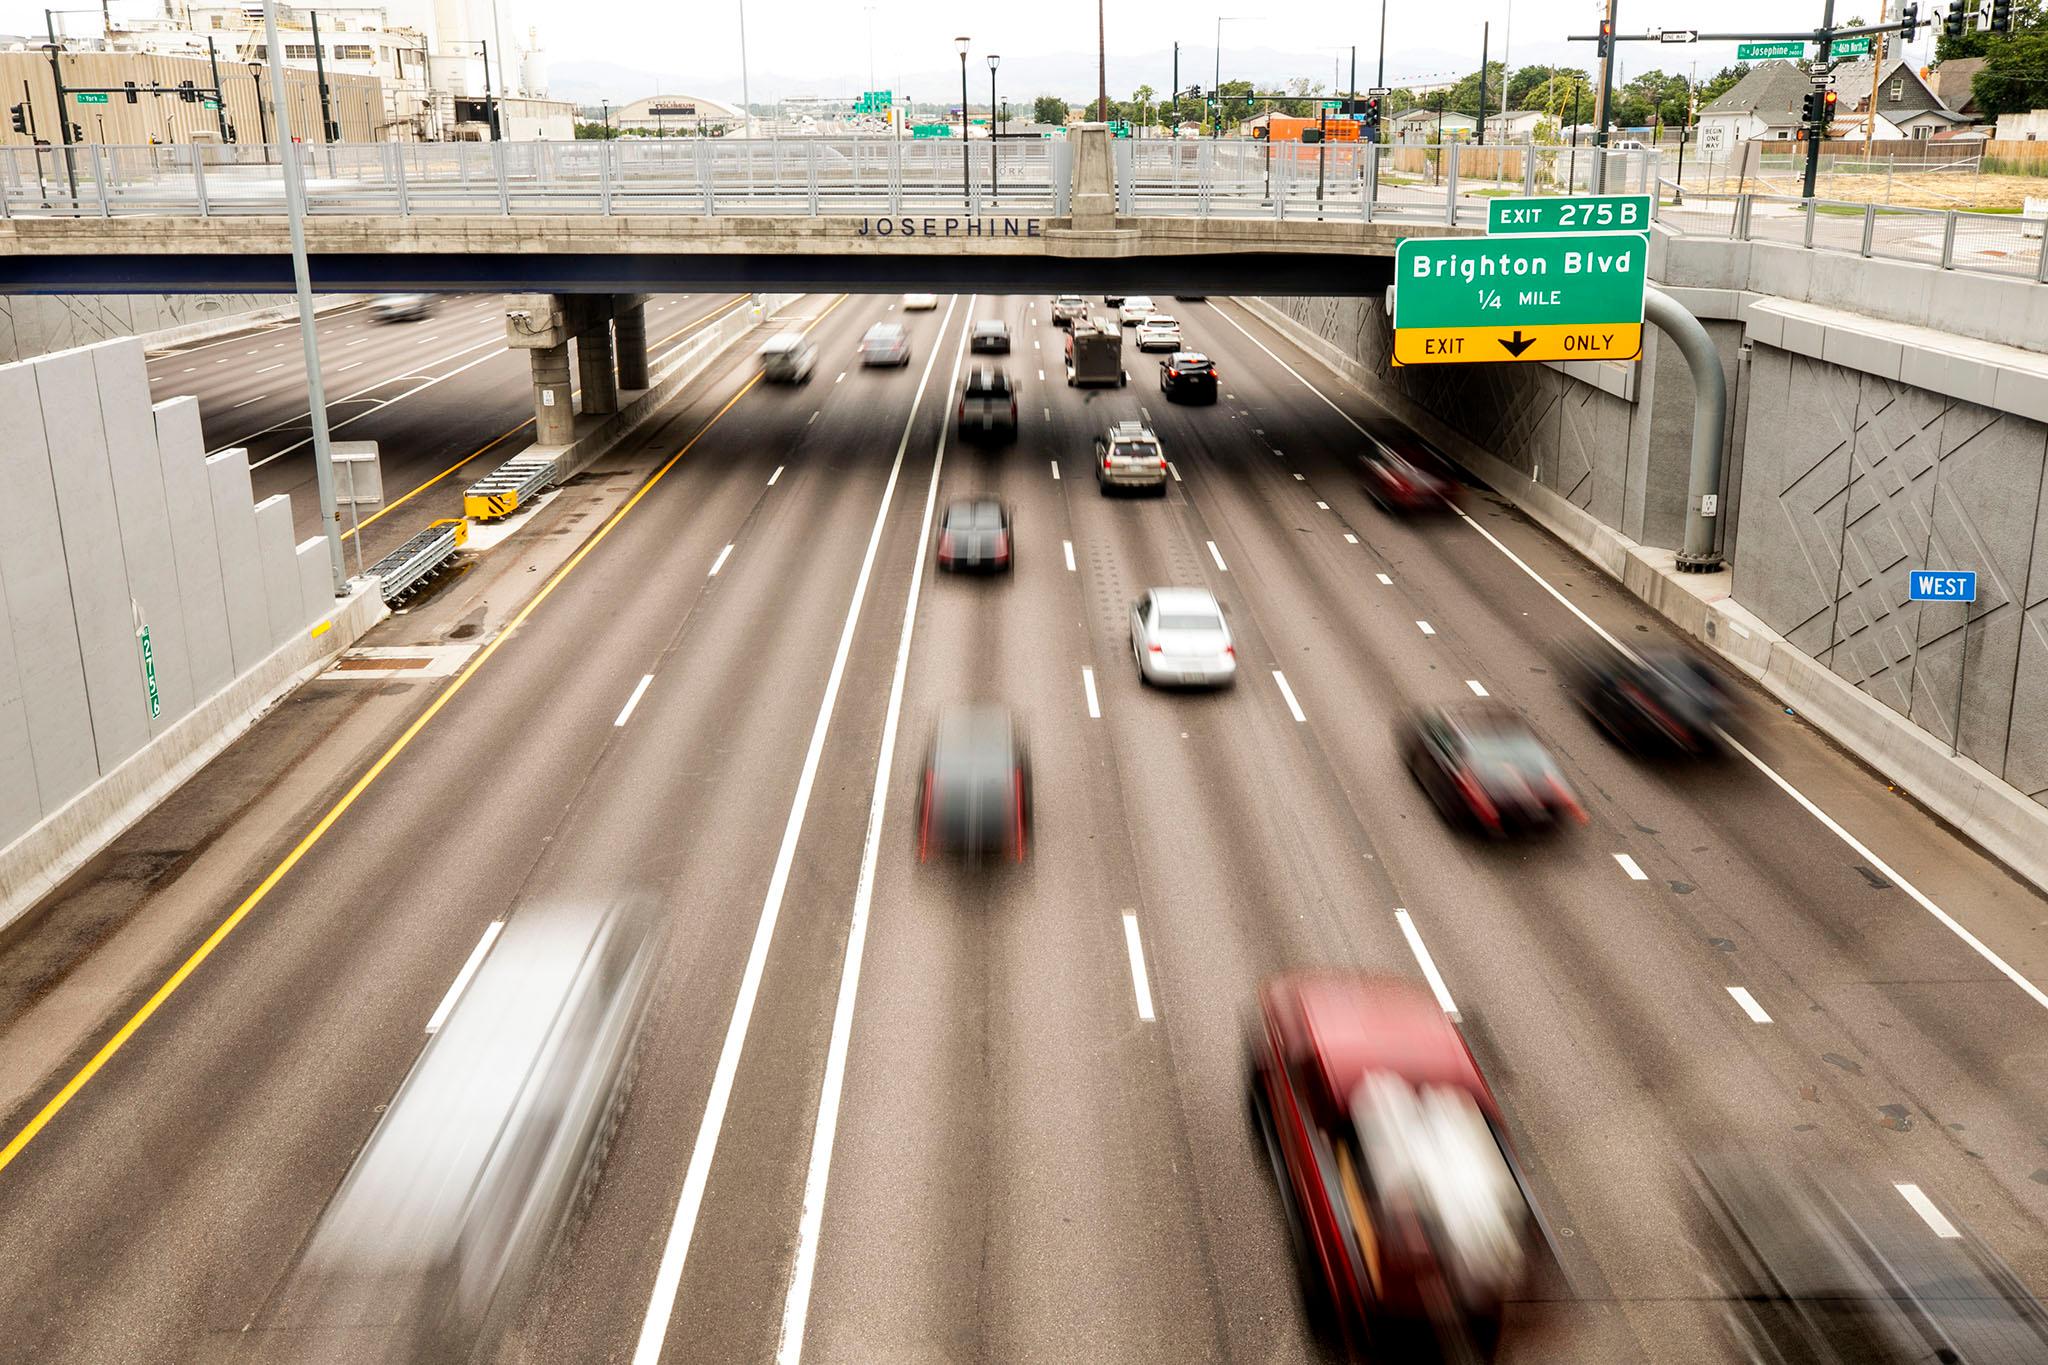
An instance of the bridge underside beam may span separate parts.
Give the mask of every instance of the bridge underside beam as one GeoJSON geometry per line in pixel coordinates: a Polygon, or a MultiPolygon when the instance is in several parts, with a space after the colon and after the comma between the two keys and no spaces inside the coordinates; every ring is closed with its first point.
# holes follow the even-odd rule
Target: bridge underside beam
{"type": "MultiPolygon", "coordinates": [[[[966,255],[935,243],[929,254],[478,254],[396,253],[316,254],[310,264],[316,293],[408,292],[610,294],[693,292],[937,292],[1210,294],[1352,296],[1381,294],[1393,277],[1391,256],[1266,252],[1195,251],[1096,257],[966,255]]],[[[0,294],[292,292],[290,257],[256,254],[0,255],[0,294]]]]}

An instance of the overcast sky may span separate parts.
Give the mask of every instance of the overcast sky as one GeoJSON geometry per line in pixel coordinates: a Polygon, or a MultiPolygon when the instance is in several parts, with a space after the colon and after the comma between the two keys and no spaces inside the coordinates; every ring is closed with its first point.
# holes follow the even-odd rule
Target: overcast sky
{"type": "MultiPolygon", "coordinates": [[[[910,0],[746,0],[749,86],[756,101],[784,95],[855,93],[868,86],[871,27],[875,85],[934,98],[959,77],[953,37],[963,30],[972,36],[972,89],[986,91],[988,52],[1003,54],[1003,94],[1027,96],[1046,88],[1079,100],[1092,88],[1096,9],[1091,0],[1038,0],[982,5],[910,0]]],[[[1359,44],[1360,86],[1370,85],[1380,37],[1375,6],[1288,6],[1264,0],[1156,3],[1107,0],[1111,93],[1123,95],[1141,81],[1163,90],[1170,82],[1170,44],[1182,42],[1182,83],[1207,82],[1213,70],[1218,15],[1239,15],[1223,25],[1223,77],[1309,75],[1328,81],[1334,48],[1359,44]]],[[[507,37],[536,24],[552,70],[602,63],[700,85],[694,94],[737,96],[740,76],[739,0],[500,0],[507,37]]],[[[1592,67],[1591,44],[1564,44],[1569,33],[1593,31],[1601,10],[1592,0],[1444,0],[1440,3],[1391,3],[1387,15],[1387,73],[1390,84],[1476,69],[1483,23],[1491,20],[1493,56],[1509,43],[1512,64],[1566,60],[1592,67]]],[[[1817,0],[1622,0],[1619,25],[1625,34],[1652,27],[1755,31],[1819,22],[1817,0]]],[[[1665,45],[1623,45],[1624,70],[1684,71],[1696,60],[1703,76],[1734,59],[1732,44],[1665,45]]],[[[0,31],[27,32],[41,29],[41,0],[0,0],[0,31]]],[[[1877,0],[1838,0],[1838,16],[1877,18],[1877,0]]],[[[96,17],[80,13],[65,20],[73,33],[97,33],[96,17]]],[[[154,0],[114,0],[120,14],[149,14],[154,0]]]]}

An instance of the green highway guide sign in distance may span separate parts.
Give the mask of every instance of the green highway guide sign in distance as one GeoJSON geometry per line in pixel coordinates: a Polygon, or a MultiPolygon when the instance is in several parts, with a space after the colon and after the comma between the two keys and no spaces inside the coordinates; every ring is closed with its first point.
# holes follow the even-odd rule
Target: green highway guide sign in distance
{"type": "Polygon", "coordinates": [[[1628,232],[1647,233],[1651,203],[1648,195],[1607,195],[1601,196],[1506,197],[1489,200],[1489,233],[1495,235],[1628,232]]]}
{"type": "Polygon", "coordinates": [[[1774,59],[1802,60],[1805,56],[1805,43],[1796,41],[1780,41],[1739,43],[1737,47],[1737,59],[1744,62],[1774,59]]]}
{"type": "Polygon", "coordinates": [[[1527,236],[1472,238],[1410,238],[1399,243],[1396,266],[1394,363],[1411,364],[1521,360],[1626,360],[1640,354],[1648,239],[1643,233],[1607,235],[1527,236]]]}
{"type": "Polygon", "coordinates": [[[109,103],[109,96],[103,92],[79,92],[74,97],[80,105],[103,105],[109,103]]]}

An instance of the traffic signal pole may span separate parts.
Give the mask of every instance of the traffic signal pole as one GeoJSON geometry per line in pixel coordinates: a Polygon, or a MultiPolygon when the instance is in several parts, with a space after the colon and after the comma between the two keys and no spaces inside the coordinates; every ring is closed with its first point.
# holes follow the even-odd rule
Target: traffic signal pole
{"type": "MultiPolygon", "coordinates": [[[[1803,197],[1809,200],[1815,197],[1821,145],[1826,138],[1828,111],[1832,102],[1817,98],[1811,102],[1815,109],[1815,117],[1809,120],[1808,139],[1803,176],[1803,197]]],[[[1816,67],[1825,73],[1831,66],[1831,49],[1834,36],[1833,27],[1834,0],[1824,0],[1824,6],[1816,67]]]]}
{"type": "Polygon", "coordinates": [[[66,175],[72,207],[77,208],[78,195],[75,158],[72,146],[70,112],[59,58],[60,48],[54,29],[54,11],[45,9],[50,67],[56,95],[58,128],[63,146],[66,175]]]}

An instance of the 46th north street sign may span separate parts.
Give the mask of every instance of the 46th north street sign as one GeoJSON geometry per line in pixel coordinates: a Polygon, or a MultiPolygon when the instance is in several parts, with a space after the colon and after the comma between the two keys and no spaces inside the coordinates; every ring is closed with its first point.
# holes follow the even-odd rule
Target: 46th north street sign
{"type": "Polygon", "coordinates": [[[1563,360],[1627,360],[1640,354],[1648,241],[1644,234],[1406,239],[1399,244],[1396,267],[1394,364],[1563,360]]]}

